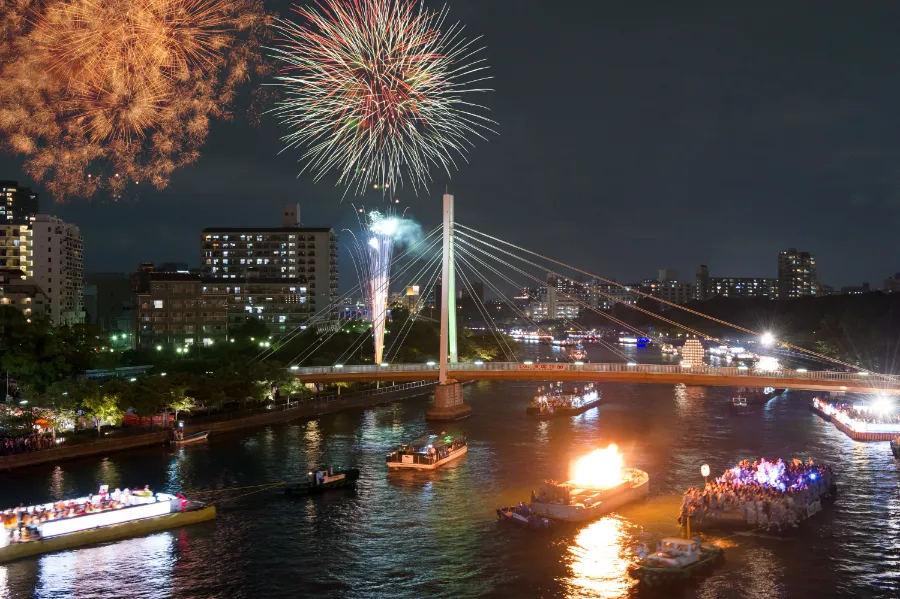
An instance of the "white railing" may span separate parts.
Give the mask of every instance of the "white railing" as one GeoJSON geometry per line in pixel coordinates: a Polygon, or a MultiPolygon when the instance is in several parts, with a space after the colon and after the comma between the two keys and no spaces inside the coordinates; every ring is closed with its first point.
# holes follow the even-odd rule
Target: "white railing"
{"type": "MultiPolygon", "coordinates": [[[[589,373],[610,372],[621,372],[653,374],[693,374],[709,376],[797,379],[824,381],[869,382],[880,385],[900,386],[898,377],[873,373],[793,370],[789,369],[764,370],[741,367],[730,367],[663,365],[609,363],[586,363],[526,362],[520,363],[498,362],[458,363],[448,365],[451,372],[495,371],[544,372],[585,372],[589,373]]],[[[381,366],[369,365],[355,365],[291,368],[291,372],[301,378],[305,375],[340,374],[368,374],[393,372],[404,373],[438,371],[438,364],[386,364],[381,366]]]]}

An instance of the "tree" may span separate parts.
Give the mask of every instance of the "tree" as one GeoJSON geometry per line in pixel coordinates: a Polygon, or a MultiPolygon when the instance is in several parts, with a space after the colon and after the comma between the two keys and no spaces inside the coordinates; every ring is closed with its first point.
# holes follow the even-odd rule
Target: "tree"
{"type": "Polygon", "coordinates": [[[96,423],[98,434],[100,434],[102,424],[105,422],[115,425],[120,424],[123,418],[124,412],[120,405],[120,395],[109,389],[109,384],[101,388],[98,386],[96,391],[85,397],[81,401],[82,408],[96,423]]]}

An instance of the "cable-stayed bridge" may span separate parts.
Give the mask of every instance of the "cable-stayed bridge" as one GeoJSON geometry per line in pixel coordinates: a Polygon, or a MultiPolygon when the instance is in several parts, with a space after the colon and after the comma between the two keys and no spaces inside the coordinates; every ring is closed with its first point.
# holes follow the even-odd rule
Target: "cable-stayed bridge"
{"type": "MultiPolygon", "coordinates": [[[[468,413],[457,380],[558,380],[786,388],[822,391],[900,394],[900,377],[874,372],[783,340],[773,340],[771,334],[747,328],[649,294],[506,241],[454,220],[453,196],[444,195],[444,221],[394,258],[388,267],[394,287],[418,285],[421,289],[417,304],[383,349],[384,364],[354,365],[346,363],[372,340],[372,333],[365,329],[330,366],[307,366],[308,362],[341,328],[321,325],[317,338],[289,361],[291,372],[305,382],[338,382],[438,380],[435,417],[458,417],[468,413]],[[548,277],[570,280],[577,275],[603,283],[591,289],[609,305],[623,305],[686,337],[731,346],[728,341],[698,329],[698,322],[760,342],[787,364],[764,369],[753,367],[714,367],[695,359],[676,365],[641,364],[601,336],[595,341],[622,361],[618,363],[531,362],[509,340],[475,290],[474,279],[483,283],[520,321],[537,330],[544,328],[525,310],[511,299],[511,291],[518,293],[527,286],[548,288],[548,277]],[[461,363],[458,358],[456,284],[471,298],[504,357],[503,361],[461,363]],[[440,353],[425,363],[395,363],[400,350],[424,308],[424,302],[440,286],[440,353]],[[659,314],[623,297],[648,297],[665,307],[659,314]],[[686,315],[692,326],[676,319],[686,315]]],[[[584,312],[593,312],[620,330],[644,337],[648,333],[603,309],[583,294],[556,289],[552,292],[584,312]]],[[[343,300],[366,286],[362,274],[360,284],[309,320],[305,329],[327,321],[343,300]]],[[[261,360],[275,354],[301,332],[299,328],[284,335],[255,358],[261,360]]],[[[590,333],[575,320],[564,319],[564,323],[577,333],[590,333]]]]}

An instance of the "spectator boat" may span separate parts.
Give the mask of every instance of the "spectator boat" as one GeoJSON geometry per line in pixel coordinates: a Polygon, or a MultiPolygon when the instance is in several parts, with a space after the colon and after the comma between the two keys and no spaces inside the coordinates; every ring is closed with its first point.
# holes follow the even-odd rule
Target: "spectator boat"
{"type": "Polygon", "coordinates": [[[443,432],[439,435],[426,435],[412,442],[400,445],[397,449],[386,456],[386,464],[389,469],[407,469],[432,470],[460,457],[467,452],[467,438],[460,435],[449,435],[443,432]]]}
{"type": "Polygon", "coordinates": [[[533,510],[523,503],[518,504],[520,505],[503,507],[497,509],[498,518],[502,522],[514,525],[521,528],[540,530],[546,530],[550,528],[552,523],[550,519],[538,516],[533,510]]]}
{"type": "Polygon", "coordinates": [[[542,387],[538,387],[538,393],[533,399],[526,410],[526,414],[542,419],[558,417],[566,417],[580,414],[600,404],[602,398],[600,391],[595,389],[592,383],[587,383],[582,390],[575,388],[573,392],[568,393],[563,390],[563,386],[560,381],[554,386],[552,382],[546,390],[542,387]]]}
{"type": "Polygon", "coordinates": [[[133,493],[129,491],[108,493],[108,488],[103,484],[99,494],[77,499],[18,508],[0,513],[3,518],[3,529],[0,535],[0,564],[31,556],[132,537],[214,519],[216,515],[216,507],[163,493],[154,493],[147,489],[133,493]]]}
{"type": "Polygon", "coordinates": [[[724,562],[724,551],[715,545],[703,543],[698,539],[663,538],[660,542],[655,552],[645,556],[628,568],[628,574],[647,587],[655,589],[678,586],[687,582],[691,579],[709,574],[724,562]]]}

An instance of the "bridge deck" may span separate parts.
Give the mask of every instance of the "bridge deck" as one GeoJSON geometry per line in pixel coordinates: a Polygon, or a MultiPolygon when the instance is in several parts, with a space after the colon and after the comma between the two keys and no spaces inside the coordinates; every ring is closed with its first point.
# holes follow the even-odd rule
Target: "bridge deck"
{"type": "MultiPolygon", "coordinates": [[[[730,386],[786,388],[817,391],[843,391],[857,393],[879,393],[900,394],[900,379],[886,375],[823,371],[800,371],[794,370],[762,371],[740,368],[694,367],[655,365],[539,363],[536,364],[491,362],[482,364],[464,363],[450,365],[451,377],[460,380],[496,380],[583,381],[674,384],[680,383],[701,386],[730,386]]],[[[316,383],[433,380],[439,378],[437,365],[417,364],[392,364],[385,366],[348,366],[292,368],[292,372],[304,382],[316,383]]]]}

